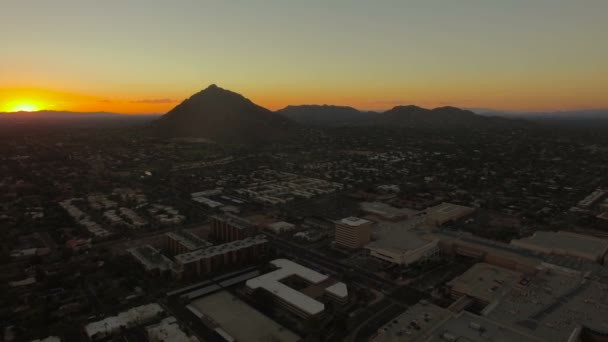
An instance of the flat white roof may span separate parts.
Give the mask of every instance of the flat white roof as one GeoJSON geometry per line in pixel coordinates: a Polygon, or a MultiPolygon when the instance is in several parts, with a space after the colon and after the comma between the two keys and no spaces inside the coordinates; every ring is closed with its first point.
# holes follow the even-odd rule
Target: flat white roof
{"type": "Polygon", "coordinates": [[[325,307],[323,303],[316,300],[280,282],[282,280],[288,277],[296,275],[301,278],[313,284],[317,284],[327,279],[329,277],[286,259],[277,259],[270,262],[275,266],[279,268],[275,271],[268,273],[256,278],[248,280],[246,284],[249,288],[254,289],[262,288],[285,301],[310,315],[315,315],[323,311],[325,307]]]}
{"type": "Polygon", "coordinates": [[[342,283],[343,282],[339,282],[326,288],[325,291],[335,296],[342,298],[346,298],[348,295],[348,290],[346,284],[342,283]]]}
{"type": "Polygon", "coordinates": [[[339,221],[340,223],[351,226],[358,226],[372,222],[370,221],[365,219],[354,217],[351,216],[351,217],[344,218],[339,221]]]}

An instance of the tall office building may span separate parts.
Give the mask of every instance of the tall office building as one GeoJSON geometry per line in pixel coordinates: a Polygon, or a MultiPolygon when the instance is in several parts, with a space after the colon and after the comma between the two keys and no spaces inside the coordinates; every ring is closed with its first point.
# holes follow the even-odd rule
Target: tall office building
{"type": "Polygon", "coordinates": [[[370,241],[371,237],[372,229],[374,223],[371,221],[355,217],[348,217],[335,222],[335,238],[336,244],[342,247],[350,248],[354,249],[361,248],[370,241]]]}

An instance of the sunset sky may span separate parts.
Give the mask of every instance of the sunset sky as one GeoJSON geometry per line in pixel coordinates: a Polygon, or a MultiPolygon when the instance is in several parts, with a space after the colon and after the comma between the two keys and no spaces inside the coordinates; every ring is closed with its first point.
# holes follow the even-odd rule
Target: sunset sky
{"type": "Polygon", "coordinates": [[[213,83],[237,92],[270,109],[278,109],[290,104],[326,104],[349,105],[363,109],[386,109],[399,104],[414,104],[426,107],[449,105],[462,107],[530,111],[608,108],[608,1],[604,0],[381,0],[375,1],[343,0],[237,0],[233,1],[179,0],[0,0],[0,111],[35,110],[108,111],[130,113],[164,113],[183,99],[213,83]]]}

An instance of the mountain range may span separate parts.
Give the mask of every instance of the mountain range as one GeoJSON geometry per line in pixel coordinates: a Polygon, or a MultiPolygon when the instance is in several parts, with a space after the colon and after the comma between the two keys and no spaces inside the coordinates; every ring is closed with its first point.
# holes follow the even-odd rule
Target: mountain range
{"type": "Polygon", "coordinates": [[[67,120],[92,123],[107,121],[117,122],[126,121],[145,123],[144,132],[161,137],[200,137],[220,142],[252,144],[277,141],[290,138],[302,128],[307,126],[326,127],[348,126],[365,127],[372,126],[436,130],[454,129],[459,130],[498,129],[506,129],[531,125],[530,121],[536,121],[548,119],[565,120],[585,119],[596,120],[608,120],[608,110],[598,110],[577,112],[533,113],[522,114],[487,110],[469,110],[452,107],[443,107],[428,109],[412,105],[398,106],[383,112],[361,111],[351,107],[326,105],[309,105],[289,106],[274,112],[256,104],[239,94],[211,84],[205,89],[191,96],[162,116],[156,115],[125,115],[101,112],[95,113],[83,113],[52,111],[9,113],[0,116],[0,122],[24,122],[33,121],[63,122],[67,120]]]}

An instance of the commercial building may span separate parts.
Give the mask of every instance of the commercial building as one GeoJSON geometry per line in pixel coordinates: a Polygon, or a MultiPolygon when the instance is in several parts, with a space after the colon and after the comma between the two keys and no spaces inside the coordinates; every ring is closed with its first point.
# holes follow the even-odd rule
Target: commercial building
{"type": "Polygon", "coordinates": [[[418,214],[419,212],[415,210],[406,208],[397,208],[381,202],[362,202],[360,205],[361,210],[365,213],[381,220],[398,221],[411,218],[418,214]]]}
{"type": "Polygon", "coordinates": [[[570,272],[563,272],[559,269],[543,267],[536,274],[519,282],[503,295],[498,297],[483,310],[481,314],[489,319],[524,331],[545,341],[565,342],[570,341],[605,341],[608,337],[608,304],[608,284],[589,279],[585,276],[570,272]]]}
{"type": "Polygon", "coordinates": [[[335,240],[336,244],[342,247],[350,248],[352,249],[361,248],[371,240],[372,228],[374,224],[372,221],[354,217],[348,217],[335,222],[335,240]]]}
{"type": "Polygon", "coordinates": [[[370,255],[384,261],[400,265],[408,265],[419,262],[425,262],[436,258],[439,254],[438,239],[426,230],[419,227],[420,219],[414,219],[401,222],[381,222],[376,225],[373,235],[374,240],[366,245],[364,249],[368,250],[370,255]]]}
{"type": "Polygon", "coordinates": [[[478,307],[484,307],[507,291],[509,291],[514,284],[521,281],[524,277],[522,273],[485,263],[477,263],[464,273],[448,282],[447,286],[453,299],[460,299],[463,295],[473,299],[478,307]]]}
{"type": "Polygon", "coordinates": [[[327,276],[305,267],[287,259],[276,259],[270,263],[277,268],[277,270],[249,280],[245,283],[249,292],[253,293],[257,290],[265,291],[272,296],[276,302],[288,311],[297,316],[304,319],[312,318],[321,314],[325,309],[325,305],[321,300],[331,301],[339,303],[345,303],[348,298],[348,291],[347,286],[332,279],[327,276]],[[291,283],[306,284],[305,286],[298,286],[299,290],[287,284],[291,283]]]}
{"type": "Polygon", "coordinates": [[[376,334],[370,338],[370,342],[398,342],[431,341],[452,342],[461,341],[476,342],[501,341],[540,342],[544,340],[533,336],[524,331],[465,311],[456,313],[423,301],[415,305],[380,328],[376,334]]]}
{"type": "Polygon", "coordinates": [[[450,222],[454,222],[464,218],[472,214],[476,210],[473,208],[444,202],[436,206],[425,209],[426,215],[426,223],[431,226],[440,226],[450,222]]]}
{"type": "Polygon", "coordinates": [[[582,258],[603,264],[608,252],[608,240],[595,237],[562,231],[555,232],[541,231],[537,231],[532,236],[525,238],[511,241],[512,245],[519,247],[546,254],[550,254],[567,255],[582,258]]]}
{"type": "Polygon", "coordinates": [[[286,222],[282,221],[278,221],[267,225],[266,226],[267,229],[277,234],[280,234],[292,231],[296,228],[296,225],[286,222]]]}
{"type": "Polygon", "coordinates": [[[176,342],[199,342],[200,340],[195,336],[186,334],[180,327],[175,317],[171,316],[162,320],[160,323],[146,327],[146,332],[149,342],[163,342],[167,341],[176,342]]]}
{"type": "Polygon", "coordinates": [[[142,245],[144,246],[135,247],[127,250],[127,252],[135,258],[145,269],[147,271],[152,273],[161,275],[169,271],[173,268],[174,264],[170,259],[165,256],[158,250],[150,245],[142,245]]]}
{"type": "Polygon", "coordinates": [[[193,314],[201,319],[205,325],[212,329],[226,341],[239,341],[262,342],[274,341],[289,342],[296,342],[301,340],[299,336],[278,323],[272,320],[244,302],[225,291],[221,291],[194,301],[187,306],[187,307],[193,314]]]}
{"type": "Polygon", "coordinates": [[[228,242],[245,239],[246,238],[255,235],[257,231],[257,226],[253,223],[246,219],[229,213],[213,216],[211,218],[211,235],[217,240],[223,242],[228,242]]]}
{"type": "Polygon", "coordinates": [[[125,329],[139,325],[148,323],[160,318],[164,315],[164,311],[160,305],[156,303],[149,304],[132,308],[115,316],[108,317],[102,320],[87,324],[84,328],[86,334],[90,340],[95,341],[105,339],[113,335],[121,332],[125,329]]]}
{"type": "Polygon", "coordinates": [[[437,231],[433,233],[439,240],[438,246],[443,254],[447,255],[462,256],[475,259],[493,265],[501,267],[526,274],[534,274],[542,263],[541,259],[533,255],[508,244],[477,237],[469,233],[454,232],[448,231],[437,231]]]}
{"type": "Polygon", "coordinates": [[[246,264],[259,259],[267,255],[267,247],[268,239],[263,235],[258,235],[253,237],[201,249],[175,256],[176,265],[174,271],[174,275],[178,278],[192,276],[201,276],[231,267],[246,264]]]}
{"type": "Polygon", "coordinates": [[[175,254],[181,254],[191,252],[200,249],[209,247],[213,244],[199,237],[192,233],[187,231],[182,230],[180,231],[169,232],[165,234],[166,238],[166,245],[168,250],[175,254]]]}

